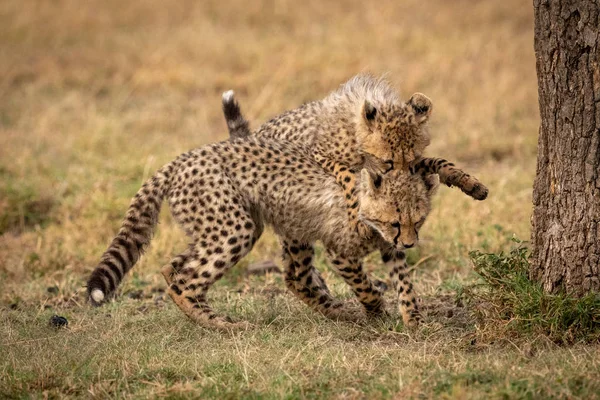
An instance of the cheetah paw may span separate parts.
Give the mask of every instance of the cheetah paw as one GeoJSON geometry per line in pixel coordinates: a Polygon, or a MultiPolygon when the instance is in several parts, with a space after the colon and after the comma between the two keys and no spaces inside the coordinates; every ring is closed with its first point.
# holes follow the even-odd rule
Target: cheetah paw
{"type": "Polygon", "coordinates": [[[228,317],[217,317],[209,320],[209,325],[220,330],[227,331],[245,331],[251,329],[255,327],[254,325],[247,321],[234,322],[228,317]]]}
{"type": "Polygon", "coordinates": [[[467,194],[477,200],[485,200],[487,197],[489,192],[487,187],[479,182],[474,182],[473,187],[467,194]]]}

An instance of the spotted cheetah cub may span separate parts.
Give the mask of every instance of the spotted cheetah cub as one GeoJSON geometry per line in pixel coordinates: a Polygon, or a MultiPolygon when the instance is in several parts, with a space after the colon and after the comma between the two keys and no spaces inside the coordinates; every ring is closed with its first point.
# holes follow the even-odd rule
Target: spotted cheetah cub
{"type": "MultiPolygon", "coordinates": [[[[406,170],[411,169],[422,174],[439,173],[441,181],[449,186],[456,186],[469,195],[480,200],[487,198],[487,188],[474,178],[444,159],[422,159],[423,152],[430,142],[430,136],[426,124],[431,114],[433,106],[429,98],[420,93],[415,93],[406,103],[401,101],[397,93],[386,80],[365,74],[354,77],[322,100],[309,103],[275,117],[258,128],[253,134],[260,136],[287,140],[305,146],[309,154],[327,171],[333,174],[346,193],[348,217],[351,223],[364,236],[368,236],[370,229],[359,222],[357,197],[355,191],[356,172],[363,168],[376,172],[385,172],[391,169],[406,170]]],[[[231,90],[223,94],[223,109],[231,138],[250,135],[249,124],[242,114],[231,90]]]]}
{"type": "MultiPolygon", "coordinates": [[[[454,163],[442,158],[418,157],[409,164],[409,171],[413,174],[419,174],[425,177],[432,175],[439,175],[440,182],[450,187],[457,187],[464,193],[477,200],[483,200],[487,198],[488,190],[478,179],[470,175],[461,169],[457,168],[454,163]]],[[[242,114],[239,104],[235,98],[232,89],[223,94],[222,101],[223,110],[229,133],[231,138],[239,138],[251,135],[252,133],[249,127],[249,123],[242,114]]],[[[278,136],[277,131],[259,129],[257,133],[263,137],[278,136]]],[[[302,137],[290,135],[290,140],[303,144],[302,137]]]]}
{"type": "Polygon", "coordinates": [[[98,306],[111,295],[150,242],[163,199],[167,198],[172,214],[191,240],[190,246],[163,268],[162,272],[169,285],[168,293],[180,309],[194,321],[220,328],[239,327],[226,317],[215,314],[207,300],[207,290],[249,251],[262,233],[264,224],[271,224],[283,243],[287,287],[305,303],[327,316],[337,318],[343,314],[343,305],[332,297],[325,283],[313,265],[312,244],[320,239],[326,247],[334,268],[352,288],[368,313],[377,314],[383,312],[383,300],[380,292],[369,279],[362,267],[361,258],[375,250],[381,250],[386,261],[394,264],[394,284],[398,289],[399,306],[404,320],[409,325],[418,322],[417,300],[407,274],[403,248],[416,242],[418,232],[430,210],[430,198],[436,186],[418,176],[394,171],[383,176],[372,175],[365,169],[360,174],[360,219],[376,232],[373,238],[365,240],[348,224],[344,192],[335,179],[310,158],[298,156],[303,150],[288,142],[252,136],[246,138],[204,146],[181,155],[163,167],[143,185],[132,201],[119,232],[90,276],[87,287],[91,303],[98,306]]]}

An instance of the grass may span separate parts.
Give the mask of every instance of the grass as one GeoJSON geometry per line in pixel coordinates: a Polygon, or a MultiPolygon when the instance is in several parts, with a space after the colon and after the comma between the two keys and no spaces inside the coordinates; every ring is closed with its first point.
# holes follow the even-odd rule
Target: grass
{"type": "Polygon", "coordinates": [[[28,228],[33,228],[38,225],[43,226],[49,221],[54,202],[53,197],[46,197],[36,192],[34,187],[23,185],[15,185],[9,177],[4,183],[8,183],[2,188],[3,194],[3,199],[0,205],[0,234],[10,230],[20,232],[28,228]]]}
{"type": "Polygon", "coordinates": [[[465,293],[467,299],[481,302],[476,307],[484,324],[492,325],[492,331],[497,331],[499,323],[508,331],[513,331],[531,334],[540,334],[558,343],[569,343],[580,341],[598,342],[600,338],[600,294],[590,293],[579,299],[566,293],[550,294],[545,292],[540,284],[529,279],[529,250],[524,243],[517,240],[518,245],[507,254],[484,253],[477,251],[470,252],[475,271],[479,274],[481,283],[477,283],[467,286],[465,293]]]}
{"type": "Polygon", "coordinates": [[[16,310],[3,314],[4,353],[8,355],[0,383],[3,394],[16,397],[26,393],[58,395],[110,397],[149,396],[278,398],[367,397],[387,398],[395,395],[460,397],[466,394],[479,398],[494,392],[497,396],[538,398],[552,396],[586,397],[598,392],[599,370],[595,350],[580,344],[564,349],[547,342],[533,343],[531,351],[518,346],[478,345],[461,330],[435,326],[431,323],[419,332],[396,332],[388,321],[371,327],[331,322],[318,316],[280,292],[271,293],[272,285],[281,284],[279,277],[267,277],[267,285],[257,285],[256,292],[242,295],[219,291],[215,297],[217,306],[238,318],[247,319],[257,324],[258,328],[244,333],[226,334],[201,328],[181,318],[181,314],[171,303],[160,300],[160,293],[145,301],[126,297],[100,310],[84,309],[75,304],[60,310],[71,321],[68,330],[49,328],[46,322],[55,309],[39,310],[32,315],[28,310],[16,310]],[[19,363],[18,360],[39,360],[32,363],[19,363]]]}
{"type": "MultiPolygon", "coordinates": [[[[476,304],[456,295],[479,279],[468,252],[475,250],[494,255],[512,248],[511,235],[528,238],[539,119],[533,47],[532,7],[517,1],[387,1],[370,2],[214,1],[61,1],[47,2],[6,0],[0,3],[0,317],[0,397],[19,398],[67,397],[382,398],[549,398],[597,398],[600,391],[598,343],[576,335],[561,337],[576,318],[523,329],[512,305],[525,300],[514,288],[488,291],[501,307],[488,309],[490,326],[482,323],[476,304]],[[408,255],[419,266],[413,275],[427,312],[426,324],[417,331],[405,331],[389,298],[392,318],[367,325],[336,323],[314,314],[287,293],[280,276],[246,277],[245,266],[255,261],[280,259],[276,238],[268,231],[250,254],[212,292],[216,308],[236,318],[250,320],[257,328],[232,335],[206,330],[189,322],[164,295],[165,284],[157,269],[185,246],[185,238],[165,211],[149,251],[126,280],[115,303],[93,310],[83,301],[84,281],[118,228],[132,194],[152,171],[187,149],[227,137],[220,109],[220,92],[233,88],[254,126],[284,110],[324,95],[349,77],[363,70],[385,72],[406,98],[418,90],[433,98],[432,143],[427,154],[451,159],[487,184],[491,194],[485,202],[474,202],[455,189],[441,188],[422,234],[422,245],[408,255]],[[47,321],[56,313],[70,321],[67,329],[51,328],[47,321]]],[[[332,274],[319,257],[319,266],[333,291],[340,297],[352,297],[342,281],[332,274]]],[[[375,255],[365,262],[371,273],[383,277],[386,272],[375,255]]],[[[535,302],[556,310],[554,302],[536,294],[535,302]]],[[[498,263],[481,255],[491,267],[498,263]]]]}

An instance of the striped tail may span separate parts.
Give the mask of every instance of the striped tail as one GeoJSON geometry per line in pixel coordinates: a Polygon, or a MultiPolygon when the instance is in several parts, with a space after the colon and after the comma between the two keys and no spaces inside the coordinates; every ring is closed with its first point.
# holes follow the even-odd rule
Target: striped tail
{"type": "Polygon", "coordinates": [[[117,235],[103,255],[98,265],[91,274],[87,284],[88,295],[92,305],[98,306],[111,296],[122,280],[124,276],[134,265],[139,259],[145,248],[150,242],[155,227],[158,221],[162,201],[168,191],[168,179],[175,163],[170,163],[157,172],[154,176],[144,183],[133,199],[126,214],[125,218],[117,235]]]}
{"type": "Polygon", "coordinates": [[[235,139],[245,137],[251,134],[248,121],[243,117],[238,103],[235,99],[233,90],[228,91],[223,93],[222,98],[222,103],[223,111],[230,135],[230,139],[235,139]]]}

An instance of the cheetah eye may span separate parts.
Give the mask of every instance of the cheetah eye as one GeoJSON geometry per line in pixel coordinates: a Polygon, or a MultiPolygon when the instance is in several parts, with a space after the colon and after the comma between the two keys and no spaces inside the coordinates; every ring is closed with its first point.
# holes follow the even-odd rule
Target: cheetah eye
{"type": "Polygon", "coordinates": [[[420,228],[423,224],[425,221],[425,217],[422,218],[418,221],[415,223],[415,229],[420,229],[420,228]]]}
{"type": "Polygon", "coordinates": [[[372,218],[367,219],[372,223],[380,225],[386,225],[388,222],[383,221],[378,219],[372,218]]]}
{"type": "Polygon", "coordinates": [[[382,177],[379,175],[377,175],[374,180],[373,183],[375,187],[376,188],[380,188],[382,181],[382,177]]]}

